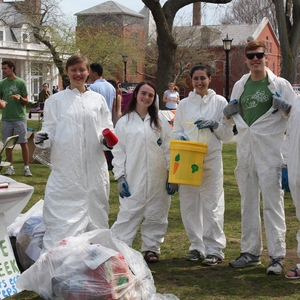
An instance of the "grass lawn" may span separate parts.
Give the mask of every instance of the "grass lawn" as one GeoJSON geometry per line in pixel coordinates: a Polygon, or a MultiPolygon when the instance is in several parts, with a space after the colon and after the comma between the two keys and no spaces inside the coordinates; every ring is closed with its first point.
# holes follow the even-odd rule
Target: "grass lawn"
{"type": "MultiPolygon", "coordinates": [[[[182,300],[215,299],[299,299],[300,281],[285,279],[284,274],[275,276],[267,276],[265,272],[269,261],[264,237],[264,250],[262,256],[262,265],[243,269],[233,269],[227,263],[238,256],[240,252],[240,199],[234,175],[234,170],[236,163],[235,152],[236,144],[225,144],[223,154],[224,160],[224,182],[226,202],[225,223],[225,231],[227,238],[227,246],[224,252],[226,257],[223,263],[214,267],[205,267],[196,262],[185,261],[185,256],[188,251],[189,243],[181,220],[178,193],[173,197],[169,217],[169,228],[162,247],[162,252],[159,263],[150,265],[158,293],[172,293],[182,300]]],[[[34,186],[35,191],[24,212],[40,199],[44,199],[44,189],[50,170],[43,165],[35,163],[31,164],[32,178],[21,176],[23,168],[20,150],[14,150],[16,175],[12,179],[34,186]]],[[[299,223],[295,215],[295,211],[290,194],[286,194],[285,201],[287,228],[287,254],[285,262],[285,272],[300,261],[297,257],[296,250],[296,235],[299,223]]],[[[118,210],[118,198],[117,185],[111,175],[110,213],[110,225],[115,221],[118,210]]],[[[25,291],[5,299],[33,299],[37,300],[42,298],[32,292],[25,291]]],[[[140,249],[141,240],[139,235],[134,244],[134,248],[140,249]]],[[[34,127],[33,124],[27,127],[34,127]]]]}

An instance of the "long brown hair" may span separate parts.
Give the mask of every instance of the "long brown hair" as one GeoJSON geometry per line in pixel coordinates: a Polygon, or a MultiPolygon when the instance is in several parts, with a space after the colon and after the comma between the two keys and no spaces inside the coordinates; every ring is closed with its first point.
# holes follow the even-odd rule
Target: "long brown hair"
{"type": "Polygon", "coordinates": [[[148,108],[148,112],[150,116],[150,125],[153,129],[157,128],[157,129],[161,130],[161,127],[158,116],[158,110],[155,99],[157,94],[155,86],[150,82],[148,81],[141,81],[135,88],[132,96],[123,114],[124,115],[125,115],[134,111],[135,111],[137,103],[137,95],[140,88],[144,85],[149,85],[154,91],[154,99],[152,103],[148,108]],[[154,128],[153,126],[154,123],[154,128]]]}

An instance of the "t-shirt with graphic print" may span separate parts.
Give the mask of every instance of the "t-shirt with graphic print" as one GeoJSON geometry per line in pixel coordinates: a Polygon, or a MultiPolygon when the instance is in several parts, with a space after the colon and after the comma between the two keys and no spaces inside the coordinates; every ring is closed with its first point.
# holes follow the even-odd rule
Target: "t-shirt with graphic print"
{"type": "Polygon", "coordinates": [[[245,85],[243,94],[241,95],[240,102],[242,109],[242,116],[246,123],[250,126],[260,117],[268,111],[272,105],[273,101],[272,94],[268,88],[269,83],[268,80],[268,75],[263,80],[259,81],[253,81],[250,77],[245,85]]]}
{"type": "Polygon", "coordinates": [[[0,97],[7,102],[6,106],[2,111],[2,121],[13,121],[26,120],[26,105],[10,97],[10,96],[15,94],[19,94],[23,97],[26,97],[28,95],[26,83],[22,78],[16,77],[15,79],[9,80],[6,78],[0,81],[0,97]]]}

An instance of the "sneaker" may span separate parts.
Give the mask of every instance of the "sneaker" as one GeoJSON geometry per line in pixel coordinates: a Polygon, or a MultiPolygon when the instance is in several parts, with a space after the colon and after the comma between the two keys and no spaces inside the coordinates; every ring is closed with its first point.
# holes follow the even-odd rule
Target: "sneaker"
{"type": "Polygon", "coordinates": [[[32,175],[32,174],[30,170],[31,169],[24,169],[24,176],[29,177],[33,176],[32,175]]]}
{"type": "Polygon", "coordinates": [[[241,255],[236,259],[229,262],[229,265],[232,267],[237,268],[241,268],[249,266],[253,266],[260,265],[261,263],[260,258],[259,256],[255,256],[249,253],[241,253],[241,255]]]}
{"type": "Polygon", "coordinates": [[[13,168],[9,166],[4,174],[4,175],[9,176],[16,174],[15,173],[14,169],[13,168]]]}
{"type": "Polygon", "coordinates": [[[219,257],[215,255],[207,255],[204,259],[202,263],[204,265],[212,266],[222,263],[222,259],[219,257]]]}
{"type": "Polygon", "coordinates": [[[266,274],[269,275],[278,275],[282,273],[283,269],[284,260],[283,258],[279,258],[275,259],[271,258],[271,260],[269,266],[268,266],[266,274]]]}
{"type": "Polygon", "coordinates": [[[189,254],[186,257],[186,259],[192,261],[196,261],[201,260],[201,262],[204,258],[204,256],[197,250],[191,250],[189,254]]]}

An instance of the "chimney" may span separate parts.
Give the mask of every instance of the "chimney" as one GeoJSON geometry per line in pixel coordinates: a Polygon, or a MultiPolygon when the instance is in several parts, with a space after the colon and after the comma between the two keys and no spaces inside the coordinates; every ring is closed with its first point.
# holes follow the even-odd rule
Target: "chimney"
{"type": "Polygon", "coordinates": [[[193,3],[193,24],[191,25],[196,26],[200,26],[201,24],[201,2],[195,2],[197,3],[193,3]]]}

